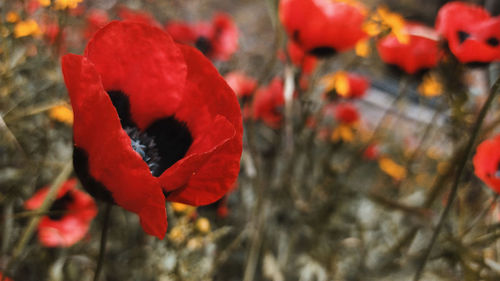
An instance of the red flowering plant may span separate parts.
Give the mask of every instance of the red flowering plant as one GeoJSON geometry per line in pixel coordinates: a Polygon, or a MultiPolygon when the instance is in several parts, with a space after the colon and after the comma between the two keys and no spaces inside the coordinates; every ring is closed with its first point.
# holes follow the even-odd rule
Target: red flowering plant
{"type": "Polygon", "coordinates": [[[493,190],[500,193],[500,135],[498,135],[493,138],[483,141],[477,148],[477,150],[473,160],[475,174],[493,190]]]}
{"type": "Polygon", "coordinates": [[[402,42],[393,34],[388,35],[377,42],[377,49],[381,58],[386,64],[393,65],[409,74],[414,74],[436,67],[441,56],[438,44],[438,35],[435,30],[418,23],[407,22],[404,27],[403,32],[408,35],[408,42],[402,42]]]}
{"type": "Polygon", "coordinates": [[[323,77],[322,81],[324,85],[325,97],[329,99],[334,100],[338,98],[355,99],[363,97],[370,86],[370,82],[367,77],[353,72],[338,71],[338,72],[331,74],[327,75],[323,77]]]}
{"type": "Polygon", "coordinates": [[[233,20],[228,14],[222,13],[217,13],[213,18],[211,22],[205,21],[194,23],[188,23],[180,21],[170,21],[165,25],[165,29],[172,37],[175,41],[194,46],[211,59],[223,61],[227,61],[238,50],[238,30],[233,20]]]}
{"type": "Polygon", "coordinates": [[[304,52],[304,50],[300,48],[297,44],[291,41],[287,43],[287,52],[290,58],[291,62],[295,65],[299,67],[304,74],[308,74],[312,73],[315,69],[317,65],[317,58],[304,52]]]}
{"type": "Polygon", "coordinates": [[[488,11],[479,6],[456,1],[450,2],[441,7],[435,22],[436,28],[446,41],[451,52],[461,63],[487,63],[500,60],[500,17],[491,17],[488,11]]]}
{"type": "Polygon", "coordinates": [[[279,129],[281,127],[283,119],[283,109],[285,101],[284,96],[283,80],[277,77],[272,80],[267,87],[263,87],[257,90],[254,98],[253,105],[253,116],[255,120],[261,120],[268,126],[275,129],[279,129]]]}
{"type": "Polygon", "coordinates": [[[367,36],[362,27],[365,20],[366,10],[362,4],[352,1],[349,4],[344,1],[320,0],[281,0],[279,4],[279,17],[290,39],[306,52],[319,57],[328,56],[351,49],[356,45],[356,43],[367,36]]]}
{"type": "Polygon", "coordinates": [[[86,26],[84,32],[84,36],[86,39],[90,39],[99,29],[106,25],[109,21],[109,17],[106,11],[102,10],[95,9],[88,11],[88,12],[85,17],[86,21],[86,26]]]}
{"type": "Polygon", "coordinates": [[[251,111],[251,104],[250,106],[251,97],[255,90],[257,86],[257,82],[254,78],[250,77],[243,73],[239,71],[233,71],[225,75],[225,79],[228,84],[233,90],[239,99],[242,109],[243,120],[244,119],[250,118],[252,114],[251,111]]]}
{"type": "MultiPolygon", "coordinates": [[[[51,247],[68,247],[73,245],[85,237],[89,229],[91,221],[97,214],[97,208],[95,203],[91,196],[86,193],[76,189],[77,179],[70,179],[64,183],[58,192],[56,199],[52,204],[49,210],[49,214],[42,217],[38,227],[38,236],[39,240],[44,246],[51,247]]],[[[30,199],[25,202],[24,207],[29,210],[35,210],[41,207],[43,202],[49,191],[49,187],[43,187],[34,194],[30,199]]]]}
{"type": "Polygon", "coordinates": [[[114,203],[139,215],[144,232],[162,239],[167,229],[165,200],[194,205],[209,204],[222,197],[231,187],[239,173],[239,162],[242,149],[242,129],[240,109],[235,94],[208,60],[194,48],[175,43],[169,35],[159,28],[139,23],[114,21],[110,23],[95,34],[88,44],[83,56],[70,54],[63,57],[62,64],[63,74],[74,111],[74,164],[75,170],[83,185],[91,194],[106,201],[114,203]]]}

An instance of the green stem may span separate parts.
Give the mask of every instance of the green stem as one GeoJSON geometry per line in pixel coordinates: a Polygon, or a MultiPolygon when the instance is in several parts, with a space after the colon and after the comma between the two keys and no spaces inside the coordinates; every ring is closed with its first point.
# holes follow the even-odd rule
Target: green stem
{"type": "Polygon", "coordinates": [[[93,281],[98,281],[99,279],[100,272],[102,271],[102,267],[106,248],[107,240],[107,234],[109,226],[110,215],[112,207],[112,205],[108,203],[106,203],[105,207],[104,216],[103,220],[101,237],[100,244],[99,254],[98,258],[97,265],[93,281]]]}
{"type": "Polygon", "coordinates": [[[486,101],[480,111],[473,128],[464,153],[462,154],[458,164],[457,172],[447,202],[447,204],[441,215],[438,223],[435,229],[430,242],[423,255],[422,259],[418,265],[413,281],[419,281],[422,274],[435,242],[454,201],[456,197],[460,180],[470,155],[474,147],[480,129],[486,115],[500,87],[500,78],[498,78],[491,90],[486,101]]]}

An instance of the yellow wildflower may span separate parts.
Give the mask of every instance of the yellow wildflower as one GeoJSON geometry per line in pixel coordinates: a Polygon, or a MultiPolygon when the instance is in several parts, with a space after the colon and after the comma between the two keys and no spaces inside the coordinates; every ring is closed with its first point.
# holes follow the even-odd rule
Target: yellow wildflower
{"type": "Polygon", "coordinates": [[[429,97],[434,97],[440,95],[442,92],[442,85],[439,80],[436,74],[429,74],[424,76],[422,83],[418,86],[418,92],[424,96],[429,97]]]}
{"type": "Polygon", "coordinates": [[[348,77],[346,72],[342,71],[338,71],[338,72],[331,74],[325,76],[322,80],[322,82],[325,87],[325,91],[330,91],[334,90],[337,94],[344,97],[347,96],[350,90],[348,77]]]}
{"type": "Polygon", "coordinates": [[[170,240],[175,243],[182,243],[186,238],[186,231],[183,226],[181,226],[177,225],[171,229],[168,235],[169,240],[170,240]]]}
{"type": "Polygon", "coordinates": [[[63,105],[58,105],[60,106],[55,106],[50,109],[49,114],[50,118],[51,118],[60,122],[67,123],[65,124],[72,125],[73,123],[73,114],[72,110],[69,106],[63,105]]]}
{"type": "Polygon", "coordinates": [[[16,12],[11,11],[7,13],[6,17],[6,21],[10,23],[14,23],[18,21],[19,21],[20,17],[19,16],[16,12]]]}
{"type": "Polygon", "coordinates": [[[26,21],[21,21],[16,24],[14,28],[14,34],[15,38],[25,37],[26,36],[37,35],[41,34],[41,32],[40,28],[35,20],[28,20],[26,21]]]}
{"type": "Polygon", "coordinates": [[[399,14],[391,12],[386,7],[382,6],[378,7],[376,11],[364,25],[363,29],[368,35],[372,36],[376,36],[380,34],[384,35],[388,33],[394,35],[399,42],[403,44],[409,44],[409,36],[405,29],[405,21],[403,17],[399,14]]]}
{"type": "Polygon", "coordinates": [[[378,165],[379,163],[379,168],[385,173],[392,177],[393,179],[397,180],[401,180],[406,177],[406,169],[402,166],[398,164],[391,159],[387,157],[381,157],[379,160],[378,165]]]}
{"type": "Polygon", "coordinates": [[[360,57],[367,58],[370,54],[371,52],[368,40],[360,40],[355,46],[355,51],[356,55],[360,57]]]}
{"type": "Polygon", "coordinates": [[[331,140],[335,142],[341,140],[347,142],[352,142],[354,139],[354,134],[353,130],[350,125],[342,124],[335,128],[330,137],[331,140]]]}
{"type": "Polygon", "coordinates": [[[38,0],[39,4],[44,7],[50,6],[51,2],[51,0],[38,0]]]}
{"type": "Polygon", "coordinates": [[[55,0],[55,3],[54,8],[58,10],[69,9],[73,9],[77,7],[79,3],[83,1],[84,0],[55,0]]]}
{"type": "Polygon", "coordinates": [[[201,217],[202,218],[197,219],[196,224],[196,228],[199,232],[204,233],[204,234],[209,232],[211,227],[209,220],[205,218],[201,217]]]}

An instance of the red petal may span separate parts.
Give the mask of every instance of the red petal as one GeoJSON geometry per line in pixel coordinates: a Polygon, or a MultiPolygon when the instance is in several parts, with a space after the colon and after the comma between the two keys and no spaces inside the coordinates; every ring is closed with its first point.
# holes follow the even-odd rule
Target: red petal
{"type": "Polygon", "coordinates": [[[186,156],[164,172],[160,178],[163,186],[168,191],[178,187],[168,196],[167,200],[180,202],[192,205],[200,205],[212,203],[221,197],[230,189],[238,174],[242,147],[242,124],[240,108],[236,96],[207,58],[194,48],[187,46],[179,46],[183,53],[188,67],[188,74],[183,101],[175,117],[186,122],[193,136],[194,140],[186,156]]]}
{"type": "Polygon", "coordinates": [[[329,0],[282,0],[280,3],[280,19],[284,26],[290,38],[297,42],[304,50],[309,51],[315,48],[322,47],[329,47],[339,51],[343,51],[352,48],[358,41],[366,36],[362,28],[365,17],[361,4],[353,5],[341,2],[336,2],[329,0]]]}
{"type": "Polygon", "coordinates": [[[183,62],[184,58],[169,35],[160,29],[150,26],[138,23],[114,21],[97,32],[86,48],[85,55],[95,66],[102,80],[105,91],[119,90],[129,96],[132,118],[140,129],[144,129],[155,120],[162,117],[173,115],[182,99],[183,87],[186,75],[186,66],[183,62]]]}
{"type": "Polygon", "coordinates": [[[62,60],[63,75],[67,86],[74,112],[74,146],[84,149],[88,153],[89,172],[92,177],[104,185],[110,192],[115,202],[122,207],[139,215],[144,228],[147,233],[163,239],[167,227],[164,197],[158,179],[152,176],[147,165],[138,154],[132,149],[129,137],[122,129],[118,115],[102,85],[100,77],[92,63],[84,57],[75,55],[65,55],[62,60]],[[150,227],[154,224],[155,228],[150,227]]]}
{"type": "MultiPolygon", "coordinates": [[[[49,186],[45,186],[39,190],[28,200],[24,203],[24,208],[30,210],[34,210],[40,208],[44,201],[46,197],[50,187],[49,186]]],[[[70,179],[63,183],[63,184],[59,190],[57,195],[56,198],[60,198],[70,189],[74,189],[76,185],[76,179],[70,179]]]]}
{"type": "Polygon", "coordinates": [[[499,168],[500,158],[500,135],[496,135],[493,139],[489,139],[482,142],[477,148],[476,154],[473,158],[473,163],[475,171],[476,176],[480,178],[484,182],[491,188],[495,191],[500,193],[500,178],[497,177],[496,174],[499,168]]]}

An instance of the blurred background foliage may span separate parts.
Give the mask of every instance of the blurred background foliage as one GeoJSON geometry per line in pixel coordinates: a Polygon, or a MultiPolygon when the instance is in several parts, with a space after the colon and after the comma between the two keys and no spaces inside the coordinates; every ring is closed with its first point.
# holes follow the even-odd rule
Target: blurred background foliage
{"type": "MultiPolygon", "coordinates": [[[[0,2],[0,215],[1,231],[0,268],[14,280],[92,280],[99,250],[102,212],[95,219],[87,236],[74,246],[66,248],[46,248],[27,227],[40,214],[26,211],[22,205],[40,188],[54,183],[72,158],[72,113],[60,68],[60,56],[68,52],[81,54],[87,42],[92,10],[104,11],[110,19],[120,19],[120,10],[125,8],[155,20],[162,25],[169,20],[206,21],[221,10],[232,17],[239,31],[239,49],[228,61],[213,61],[222,75],[238,70],[257,80],[258,85],[264,87],[278,76],[301,92],[283,126],[277,129],[251,118],[245,120],[245,144],[237,187],[224,201],[212,206],[196,208],[178,204],[168,204],[169,231],[162,241],[143,233],[136,216],[118,208],[113,209],[107,248],[101,280],[302,280],[413,280],[443,209],[471,128],[497,74],[494,65],[484,68],[469,68],[452,61],[439,66],[440,82],[436,85],[422,86],[423,76],[409,76],[385,66],[371,45],[371,53],[361,58],[354,49],[320,61],[309,79],[308,88],[300,89],[301,72],[285,57],[283,61],[277,53],[284,51],[287,38],[278,18],[278,1],[232,0],[160,0],[134,1],[108,0],[58,0],[48,1],[9,0],[0,2]],[[341,70],[360,73],[370,78],[370,86],[364,98],[353,100],[361,119],[353,126],[342,125],[336,118],[306,119],[323,115],[324,76],[341,70]],[[418,93],[421,87],[437,87],[441,90],[433,98],[418,93]]],[[[500,211],[496,195],[473,175],[473,166],[467,163],[458,190],[458,195],[424,269],[422,280],[500,280],[500,211]]],[[[417,20],[433,26],[437,11],[446,1],[421,0],[389,1],[365,0],[364,4],[373,12],[382,5],[410,20],[417,20]]],[[[500,116],[496,99],[478,136],[482,139],[498,131],[500,116]]],[[[469,1],[489,8],[494,16],[499,10],[498,1],[469,1]]]]}

